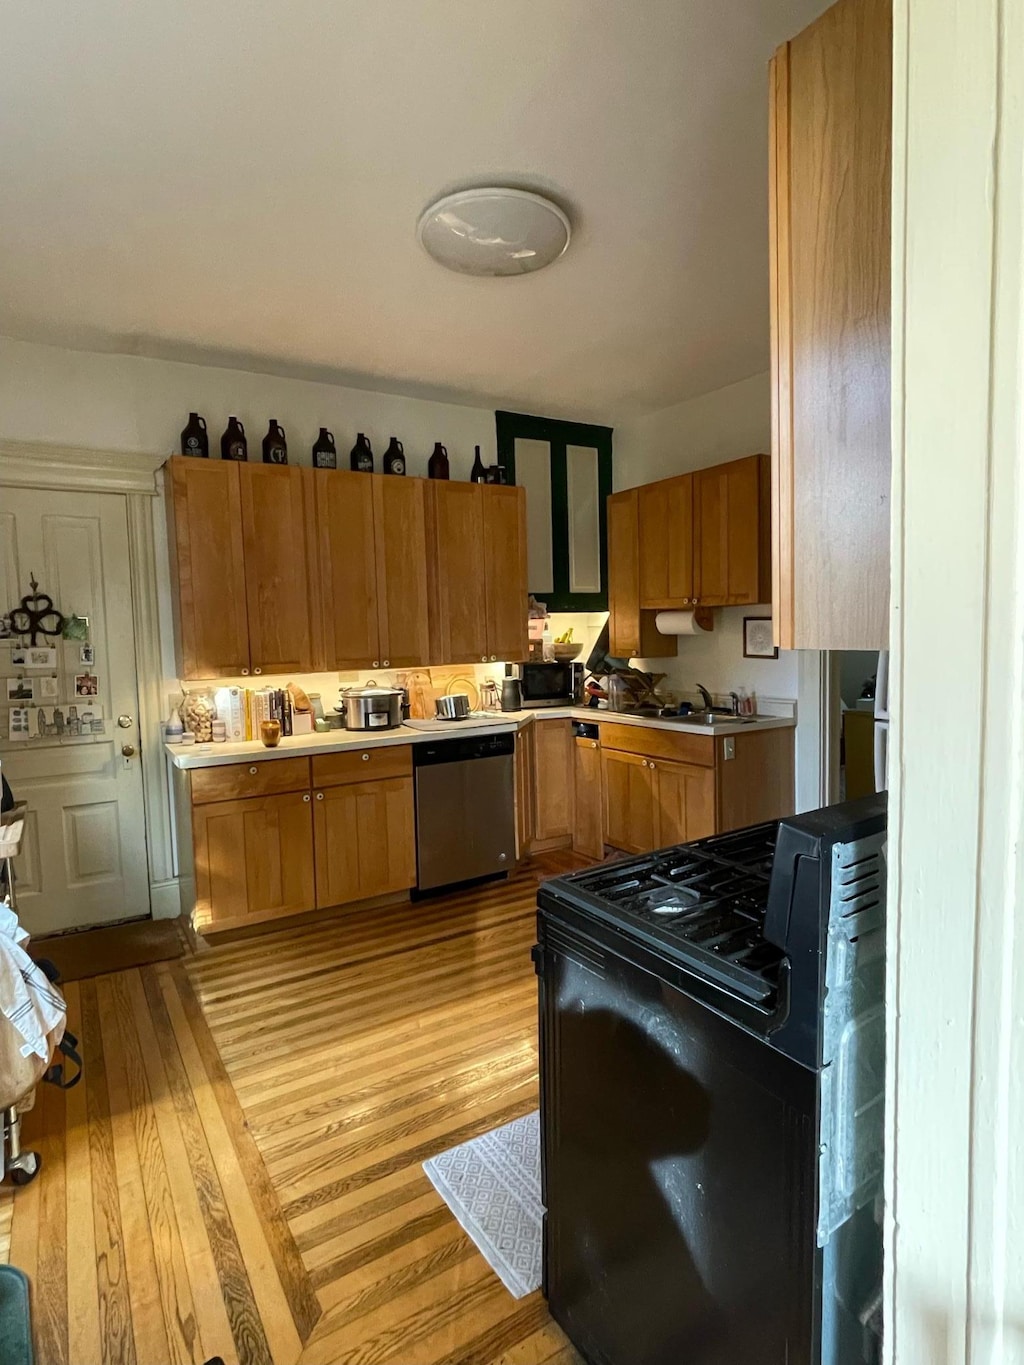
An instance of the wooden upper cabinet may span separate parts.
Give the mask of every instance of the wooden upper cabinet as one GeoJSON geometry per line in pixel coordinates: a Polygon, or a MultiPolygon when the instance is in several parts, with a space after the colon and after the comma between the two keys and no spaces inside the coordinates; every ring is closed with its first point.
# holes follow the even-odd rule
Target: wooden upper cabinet
{"type": "Polygon", "coordinates": [[[642,608],[685,609],[694,603],[694,545],[693,474],[686,474],[639,488],[639,538],[640,604],[642,608]]]}
{"type": "Polygon", "coordinates": [[[775,54],[770,71],[770,220],[773,470],[773,569],[776,642],[785,648],[878,649],[888,643],[890,499],[890,253],[892,0],[842,0],[775,54]]]}
{"type": "Polygon", "coordinates": [[[376,597],[379,621],[379,648],[382,666],[398,668],[421,666],[430,663],[427,585],[424,569],[426,558],[426,481],[418,478],[381,475],[372,477],[376,558],[376,597]]]}
{"type": "Polygon", "coordinates": [[[661,657],[677,653],[677,637],[662,636],[654,627],[654,613],[641,608],[640,586],[639,511],[639,490],[634,488],[611,495],[607,501],[607,523],[610,655],[617,657],[661,657]]]}
{"type": "Polygon", "coordinates": [[[695,599],[701,606],[752,605],[771,601],[770,550],[770,462],[768,456],[758,455],[697,471],[693,476],[694,572],[695,599]]]}
{"type": "Polygon", "coordinates": [[[294,466],[243,464],[236,466],[240,480],[242,537],[244,553],[251,664],[253,673],[279,674],[294,671],[309,671],[314,665],[312,646],[307,526],[305,470],[294,466]]]}
{"type": "Polygon", "coordinates": [[[486,652],[489,660],[521,661],[528,657],[529,649],[527,626],[528,597],[527,588],[526,489],[514,486],[478,486],[482,502],[486,629],[486,652]]]}
{"type": "Polygon", "coordinates": [[[169,543],[176,570],[176,637],[179,675],[183,680],[242,675],[250,666],[238,466],[234,463],[174,457],[167,462],[167,500],[169,519],[169,543]]]}
{"type": "Polygon", "coordinates": [[[430,575],[432,662],[459,663],[484,661],[487,651],[483,508],[478,485],[459,482],[435,481],[428,486],[431,505],[431,523],[428,568],[430,575]]]}
{"type": "Polygon", "coordinates": [[[381,658],[377,587],[377,566],[374,520],[374,478],[365,474],[348,471],[311,469],[303,472],[311,490],[314,507],[318,574],[311,575],[316,611],[317,668],[345,670],[376,664],[381,658]]]}

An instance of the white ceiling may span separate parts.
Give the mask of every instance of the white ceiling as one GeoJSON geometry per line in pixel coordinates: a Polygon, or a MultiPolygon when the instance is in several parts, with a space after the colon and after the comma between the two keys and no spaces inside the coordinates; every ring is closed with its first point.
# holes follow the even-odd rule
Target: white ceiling
{"type": "Polygon", "coordinates": [[[0,0],[0,333],[79,347],[195,360],[556,413],[609,418],[664,407],[767,367],[766,62],[774,46],[821,12],[823,0],[259,0],[0,0]],[[539,188],[559,200],[574,220],[574,241],[564,259],[534,277],[479,281],[443,271],[417,245],[414,226],[423,207],[442,191],[490,181],[539,188]]]}

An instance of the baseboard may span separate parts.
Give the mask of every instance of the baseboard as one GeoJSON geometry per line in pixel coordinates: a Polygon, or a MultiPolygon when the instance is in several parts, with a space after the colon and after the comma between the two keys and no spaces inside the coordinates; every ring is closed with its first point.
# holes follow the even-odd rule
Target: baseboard
{"type": "Polygon", "coordinates": [[[181,909],[178,878],[174,878],[150,884],[151,907],[151,915],[153,919],[170,919],[180,917],[181,909]]]}

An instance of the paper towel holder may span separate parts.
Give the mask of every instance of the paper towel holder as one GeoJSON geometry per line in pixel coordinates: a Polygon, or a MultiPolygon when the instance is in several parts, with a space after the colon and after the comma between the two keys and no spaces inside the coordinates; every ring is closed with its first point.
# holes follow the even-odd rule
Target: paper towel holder
{"type": "MultiPolygon", "coordinates": [[[[671,617],[675,616],[692,618],[692,624],[698,628],[701,633],[714,631],[714,613],[710,607],[695,607],[678,610],[664,609],[655,615],[655,625],[659,633],[672,637],[679,638],[672,630],[671,625],[667,629],[662,625],[661,616],[671,617]]],[[[681,631],[684,636],[696,633],[689,627],[681,631]]]]}

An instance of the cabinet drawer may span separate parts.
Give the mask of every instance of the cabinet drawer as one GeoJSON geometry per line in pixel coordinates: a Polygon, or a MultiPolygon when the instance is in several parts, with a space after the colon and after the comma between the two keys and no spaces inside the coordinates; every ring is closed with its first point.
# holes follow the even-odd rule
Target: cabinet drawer
{"type": "Polygon", "coordinates": [[[412,754],[410,745],[376,747],[372,746],[347,752],[318,755],[312,759],[312,777],[315,788],[363,781],[412,776],[412,754]]]}
{"type": "Polygon", "coordinates": [[[310,781],[309,759],[302,757],[294,757],[226,765],[193,770],[191,774],[191,792],[193,804],[198,804],[309,789],[310,781]]]}
{"type": "Polygon", "coordinates": [[[641,726],[602,722],[600,728],[602,748],[609,748],[648,757],[660,758],[713,767],[715,760],[715,742],[713,737],[651,729],[641,726]]]}

